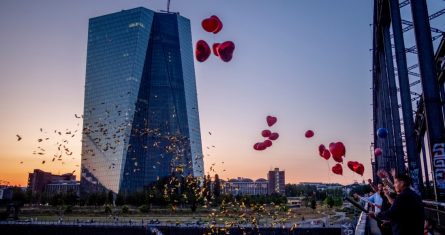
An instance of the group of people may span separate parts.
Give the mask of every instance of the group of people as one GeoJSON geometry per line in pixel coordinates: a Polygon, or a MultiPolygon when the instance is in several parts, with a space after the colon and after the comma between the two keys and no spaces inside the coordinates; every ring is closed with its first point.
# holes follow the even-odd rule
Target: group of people
{"type": "Polygon", "coordinates": [[[425,220],[424,209],[421,197],[411,188],[412,181],[410,177],[406,175],[397,175],[393,174],[394,182],[393,184],[388,176],[385,177],[381,177],[383,183],[373,184],[371,180],[368,180],[373,190],[373,194],[367,197],[362,197],[356,194],[354,196],[367,203],[373,208],[368,214],[368,216],[376,220],[382,235],[430,235],[434,234],[433,230],[435,225],[433,220],[429,219],[425,220]]]}

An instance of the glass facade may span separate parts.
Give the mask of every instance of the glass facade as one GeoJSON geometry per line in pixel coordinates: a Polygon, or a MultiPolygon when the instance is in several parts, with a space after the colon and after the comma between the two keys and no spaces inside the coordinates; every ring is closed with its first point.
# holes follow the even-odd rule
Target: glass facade
{"type": "Polygon", "coordinates": [[[203,164],[192,44],[189,20],[176,14],[159,13],[143,8],[136,8],[90,19],[89,27],[85,95],[83,134],[82,143],[82,165],[81,192],[86,193],[101,190],[110,190],[116,193],[123,192],[127,193],[140,190],[159,178],[175,174],[203,176],[203,164]]]}

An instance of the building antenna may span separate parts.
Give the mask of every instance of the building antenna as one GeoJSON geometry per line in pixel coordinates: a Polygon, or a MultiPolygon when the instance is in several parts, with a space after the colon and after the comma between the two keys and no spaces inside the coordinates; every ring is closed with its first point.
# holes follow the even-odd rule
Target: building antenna
{"type": "Polygon", "coordinates": [[[169,11],[170,7],[170,0],[167,0],[167,13],[170,13],[170,9],[169,11]]]}

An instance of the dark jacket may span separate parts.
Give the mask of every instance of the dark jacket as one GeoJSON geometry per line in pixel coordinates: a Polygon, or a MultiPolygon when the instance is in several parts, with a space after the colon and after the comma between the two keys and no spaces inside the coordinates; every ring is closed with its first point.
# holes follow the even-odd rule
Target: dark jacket
{"type": "Polygon", "coordinates": [[[423,204],[419,195],[410,189],[409,188],[404,190],[396,197],[394,202],[390,209],[381,212],[379,217],[386,218],[390,218],[393,235],[423,235],[424,221],[424,211],[423,204]]]}

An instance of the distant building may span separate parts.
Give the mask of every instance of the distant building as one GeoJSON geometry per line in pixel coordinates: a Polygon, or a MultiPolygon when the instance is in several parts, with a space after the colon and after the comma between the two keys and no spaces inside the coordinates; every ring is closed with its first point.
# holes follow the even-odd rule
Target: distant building
{"type": "Polygon", "coordinates": [[[28,189],[34,193],[53,192],[57,188],[65,192],[67,192],[71,189],[75,189],[77,194],[79,189],[78,184],[76,180],[76,176],[71,173],[60,175],[55,175],[49,172],[45,172],[39,169],[34,169],[33,173],[29,173],[28,182],[28,189]],[[77,188],[73,187],[73,185],[77,184],[77,188]],[[46,191],[50,189],[52,191],[46,191]],[[66,189],[61,188],[67,188],[66,189]]]}
{"type": "Polygon", "coordinates": [[[285,193],[285,171],[280,171],[279,168],[275,168],[273,171],[269,171],[267,176],[268,178],[268,193],[271,194],[276,193],[284,195],[285,193]]]}
{"type": "Polygon", "coordinates": [[[81,196],[79,195],[80,189],[80,182],[74,181],[62,181],[58,182],[52,183],[46,185],[45,188],[44,192],[50,195],[65,193],[74,193],[78,196],[81,196]]]}
{"type": "Polygon", "coordinates": [[[287,197],[287,202],[290,207],[296,207],[298,208],[302,206],[304,197],[287,197]]]}
{"type": "Polygon", "coordinates": [[[344,187],[340,184],[334,183],[330,184],[318,182],[301,182],[300,185],[309,186],[315,187],[317,191],[323,191],[329,189],[338,189],[344,187]]]}
{"type": "Polygon", "coordinates": [[[13,188],[10,186],[6,186],[0,185],[0,201],[7,200],[11,200],[13,195],[13,188]]]}
{"type": "Polygon", "coordinates": [[[222,182],[223,187],[222,188],[224,193],[226,194],[230,194],[235,196],[238,195],[267,195],[268,193],[268,183],[266,179],[261,178],[254,181],[251,179],[238,177],[237,179],[230,179],[230,180],[226,182],[222,182]]]}

